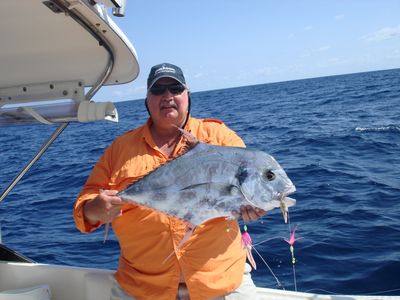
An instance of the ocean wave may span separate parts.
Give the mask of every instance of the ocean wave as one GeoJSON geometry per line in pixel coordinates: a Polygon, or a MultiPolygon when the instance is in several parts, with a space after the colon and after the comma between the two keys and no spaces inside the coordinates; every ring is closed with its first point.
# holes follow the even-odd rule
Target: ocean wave
{"type": "Polygon", "coordinates": [[[372,127],[357,127],[356,126],[355,131],[362,132],[383,132],[396,133],[400,133],[400,126],[396,125],[386,125],[388,126],[372,127]]]}

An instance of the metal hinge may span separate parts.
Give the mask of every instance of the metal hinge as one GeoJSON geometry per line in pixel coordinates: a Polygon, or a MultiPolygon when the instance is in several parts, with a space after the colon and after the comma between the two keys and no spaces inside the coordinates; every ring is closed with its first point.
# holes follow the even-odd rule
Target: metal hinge
{"type": "Polygon", "coordinates": [[[65,11],[64,7],[61,6],[57,3],[53,1],[43,1],[42,3],[46,6],[52,11],[57,14],[62,13],[66,12],[65,11]]]}

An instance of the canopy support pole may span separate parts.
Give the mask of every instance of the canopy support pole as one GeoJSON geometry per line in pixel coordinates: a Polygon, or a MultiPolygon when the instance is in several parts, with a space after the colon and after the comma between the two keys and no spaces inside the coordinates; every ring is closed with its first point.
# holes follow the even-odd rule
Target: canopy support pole
{"type": "Polygon", "coordinates": [[[20,180],[42,155],[47,149],[62,132],[67,126],[70,123],[62,123],[54,132],[49,139],[34,156],[28,163],[20,172],[14,179],[11,183],[4,191],[1,195],[0,198],[0,202],[4,199],[20,180]]]}
{"type": "MultiPolygon", "coordinates": [[[[92,98],[105,82],[110,75],[114,66],[114,54],[107,40],[103,39],[101,35],[100,35],[89,25],[87,21],[77,14],[72,10],[69,10],[58,1],[60,0],[52,0],[61,6],[73,19],[87,30],[93,37],[99,41],[101,46],[105,48],[109,55],[109,59],[105,68],[99,79],[86,94],[85,97],[88,101],[92,98]]],[[[50,138],[41,148],[35,155],[31,160],[21,171],[15,178],[11,183],[2,193],[0,197],[0,202],[4,201],[3,200],[21,179],[26,173],[41,156],[54,141],[63,131],[67,127],[69,123],[62,123],[55,131],[50,138]]]]}

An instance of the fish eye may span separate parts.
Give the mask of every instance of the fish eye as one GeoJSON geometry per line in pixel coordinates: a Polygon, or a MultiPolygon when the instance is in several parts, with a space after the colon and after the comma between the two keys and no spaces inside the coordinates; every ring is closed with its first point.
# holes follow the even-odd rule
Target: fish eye
{"type": "Polygon", "coordinates": [[[265,171],[263,175],[264,179],[266,179],[268,181],[273,181],[275,178],[276,177],[274,172],[270,170],[266,170],[268,171],[265,171]]]}

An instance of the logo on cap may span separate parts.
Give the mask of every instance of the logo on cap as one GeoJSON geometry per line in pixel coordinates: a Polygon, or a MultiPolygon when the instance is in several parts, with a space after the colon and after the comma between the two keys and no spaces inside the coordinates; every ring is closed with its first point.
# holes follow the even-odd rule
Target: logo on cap
{"type": "Polygon", "coordinates": [[[160,73],[176,73],[176,70],[172,68],[164,66],[161,67],[155,71],[155,75],[159,74],[160,73]]]}

